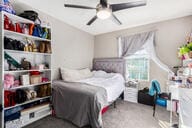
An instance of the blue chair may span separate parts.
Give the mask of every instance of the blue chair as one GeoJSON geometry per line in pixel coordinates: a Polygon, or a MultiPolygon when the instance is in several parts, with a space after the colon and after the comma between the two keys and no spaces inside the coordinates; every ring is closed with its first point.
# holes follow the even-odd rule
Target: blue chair
{"type": "Polygon", "coordinates": [[[160,83],[156,80],[152,80],[151,83],[150,89],[149,90],[149,94],[150,96],[154,96],[153,111],[153,116],[155,116],[156,106],[157,105],[164,107],[168,106],[167,105],[167,100],[170,99],[170,94],[166,93],[161,93],[160,83]]]}

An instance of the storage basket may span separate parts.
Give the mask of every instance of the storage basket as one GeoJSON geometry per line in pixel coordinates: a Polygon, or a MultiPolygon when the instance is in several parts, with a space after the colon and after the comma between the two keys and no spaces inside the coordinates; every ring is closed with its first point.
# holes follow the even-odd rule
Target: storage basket
{"type": "Polygon", "coordinates": [[[40,75],[32,75],[31,74],[30,79],[31,84],[37,84],[42,82],[42,76],[40,75]]]}

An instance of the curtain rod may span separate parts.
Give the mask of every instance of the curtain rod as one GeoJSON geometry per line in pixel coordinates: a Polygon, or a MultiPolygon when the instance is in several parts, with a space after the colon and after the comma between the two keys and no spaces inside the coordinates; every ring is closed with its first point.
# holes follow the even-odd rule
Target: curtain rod
{"type": "Polygon", "coordinates": [[[146,31],[135,33],[131,33],[127,35],[121,35],[116,37],[117,39],[123,36],[131,36],[144,33],[149,32],[155,31],[154,32],[158,31],[158,29],[151,29],[146,31]]]}

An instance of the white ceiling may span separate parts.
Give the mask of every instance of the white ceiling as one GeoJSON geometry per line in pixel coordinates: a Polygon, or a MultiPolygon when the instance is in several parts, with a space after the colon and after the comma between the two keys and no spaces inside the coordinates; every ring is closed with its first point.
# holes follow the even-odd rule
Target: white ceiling
{"type": "MultiPolygon", "coordinates": [[[[31,6],[37,9],[54,17],[63,21],[68,24],[94,35],[96,35],[109,32],[118,30],[137,26],[152,23],[170,19],[172,19],[189,15],[192,15],[192,0],[147,0],[147,6],[128,9],[120,11],[114,13],[120,20],[123,24],[119,26],[110,20],[112,19],[103,20],[97,19],[91,26],[87,26],[86,23],[95,15],[96,11],[94,10],[75,9],[71,8],[64,8],[64,3],[67,3],[81,5],[85,5],[94,7],[98,4],[99,0],[18,0],[21,2],[31,6]]],[[[133,1],[138,1],[136,0],[108,0],[109,3],[119,3],[133,1]]]]}

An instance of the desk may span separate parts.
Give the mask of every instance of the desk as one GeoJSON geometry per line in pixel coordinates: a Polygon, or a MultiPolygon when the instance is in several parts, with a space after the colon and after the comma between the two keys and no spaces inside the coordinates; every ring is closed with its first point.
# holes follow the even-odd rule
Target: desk
{"type": "Polygon", "coordinates": [[[173,109],[172,102],[174,100],[178,100],[179,102],[179,128],[192,128],[192,122],[191,124],[192,120],[192,88],[188,89],[190,88],[182,88],[178,86],[173,85],[169,85],[169,92],[171,92],[171,105],[170,120],[170,124],[172,127],[172,107],[173,109]]]}
{"type": "Polygon", "coordinates": [[[180,117],[179,115],[180,119],[181,128],[192,128],[192,89],[184,88],[179,88],[179,103],[180,111],[179,110],[180,117]]]}

